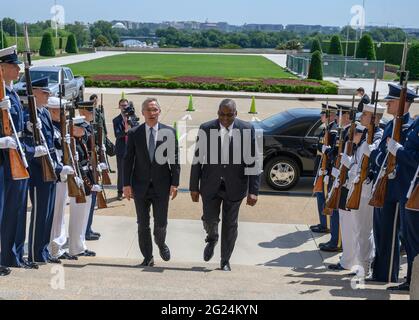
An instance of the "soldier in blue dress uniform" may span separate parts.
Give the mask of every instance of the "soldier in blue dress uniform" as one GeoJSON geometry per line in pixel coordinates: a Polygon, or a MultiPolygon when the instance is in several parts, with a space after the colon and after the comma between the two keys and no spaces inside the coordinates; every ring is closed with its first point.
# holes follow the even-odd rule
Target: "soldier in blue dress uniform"
{"type": "MultiPolygon", "coordinates": [[[[389,179],[383,208],[374,208],[374,237],[376,250],[372,278],[368,279],[372,281],[388,283],[393,282],[398,282],[400,262],[400,230],[403,220],[400,216],[400,209],[405,206],[408,188],[412,175],[407,177],[405,168],[398,163],[395,176],[389,179]]],[[[389,150],[387,147],[387,139],[392,138],[394,119],[385,126],[382,140],[378,148],[371,153],[370,161],[370,165],[374,175],[375,182],[382,168],[386,166],[386,160],[389,150]]],[[[404,145],[406,140],[407,133],[413,121],[410,116],[409,109],[412,103],[417,96],[413,91],[408,90],[403,118],[402,131],[400,145],[404,145]]],[[[389,93],[386,98],[387,102],[387,112],[395,117],[400,103],[401,85],[389,84],[389,93]]]]}
{"type": "MultiPolygon", "coordinates": [[[[4,165],[3,215],[1,223],[1,261],[4,266],[11,267],[36,269],[37,265],[29,262],[23,258],[26,220],[28,184],[28,179],[20,180],[12,180],[9,157],[3,157],[4,165]]],[[[11,51],[0,58],[0,62],[6,87],[6,95],[9,99],[11,105],[10,110],[11,117],[16,130],[17,137],[20,141],[23,151],[26,151],[26,145],[23,140],[25,132],[24,110],[18,95],[13,89],[12,82],[18,80],[20,69],[19,64],[21,64],[17,56],[16,47],[5,49],[11,51]]]]}

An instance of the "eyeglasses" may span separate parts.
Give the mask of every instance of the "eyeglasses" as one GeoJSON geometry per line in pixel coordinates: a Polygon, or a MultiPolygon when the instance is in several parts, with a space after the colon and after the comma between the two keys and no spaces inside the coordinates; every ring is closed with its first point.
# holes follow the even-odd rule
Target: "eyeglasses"
{"type": "Polygon", "coordinates": [[[128,107],[128,104],[124,104],[126,105],[121,105],[119,106],[124,108],[128,107]]]}

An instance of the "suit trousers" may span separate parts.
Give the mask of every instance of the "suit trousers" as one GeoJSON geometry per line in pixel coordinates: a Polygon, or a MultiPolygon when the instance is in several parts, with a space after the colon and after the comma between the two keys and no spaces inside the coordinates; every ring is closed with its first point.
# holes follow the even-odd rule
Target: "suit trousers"
{"type": "Polygon", "coordinates": [[[237,201],[230,201],[227,197],[226,190],[222,187],[221,188],[213,199],[207,199],[203,198],[203,217],[202,217],[204,228],[207,233],[206,242],[217,242],[219,238],[218,226],[220,221],[220,212],[222,208],[222,220],[221,243],[221,260],[227,263],[230,259],[234,249],[238,234],[238,217],[241,204],[243,200],[237,201]]]}
{"type": "Polygon", "coordinates": [[[123,167],[124,157],[122,156],[118,156],[116,157],[117,163],[117,192],[120,194],[124,193],[123,192],[123,167]]]}
{"type": "Polygon", "coordinates": [[[65,252],[63,248],[67,240],[65,222],[65,218],[64,214],[67,201],[68,197],[68,191],[67,182],[58,182],[56,186],[56,195],[54,209],[53,223],[51,233],[51,238],[50,243],[48,248],[51,256],[54,258],[58,258],[62,256],[65,252]]]}
{"type": "Polygon", "coordinates": [[[151,183],[146,194],[146,195],[142,197],[138,196],[138,188],[144,188],[144,186],[133,186],[134,197],[137,215],[138,233],[138,239],[141,252],[145,259],[149,260],[153,257],[153,253],[150,223],[150,208],[153,207],[154,229],[154,238],[156,245],[160,248],[165,245],[166,237],[166,232],[168,221],[168,216],[169,194],[161,195],[156,192],[151,183]]]}

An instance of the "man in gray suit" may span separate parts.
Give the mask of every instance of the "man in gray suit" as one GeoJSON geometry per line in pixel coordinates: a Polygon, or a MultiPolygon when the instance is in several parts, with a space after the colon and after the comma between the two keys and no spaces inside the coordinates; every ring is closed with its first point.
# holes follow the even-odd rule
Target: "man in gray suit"
{"type": "Polygon", "coordinates": [[[232,254],[238,234],[238,219],[239,209],[243,200],[247,195],[247,205],[255,206],[257,202],[260,183],[260,158],[257,157],[255,131],[251,124],[237,119],[236,103],[230,99],[225,99],[219,104],[218,119],[202,124],[198,135],[194,160],[192,165],[190,179],[190,189],[192,201],[199,202],[199,197],[202,196],[203,206],[203,223],[207,236],[206,241],[207,245],[204,251],[204,260],[209,261],[213,256],[215,247],[219,239],[218,226],[220,219],[220,212],[222,206],[221,269],[225,271],[231,271],[229,260],[232,254]]]}
{"type": "Polygon", "coordinates": [[[176,133],[174,129],[163,124],[158,121],[161,111],[160,105],[156,99],[150,98],[145,100],[142,106],[142,113],[145,119],[145,124],[129,130],[128,134],[127,149],[125,154],[123,171],[124,177],[124,186],[123,190],[125,197],[129,200],[133,198],[136,206],[138,229],[139,245],[144,258],[142,266],[154,266],[154,260],[152,252],[152,243],[150,225],[150,207],[153,206],[154,226],[154,239],[160,251],[161,258],[165,261],[170,261],[170,251],[165,242],[168,219],[168,210],[169,198],[175,199],[178,191],[180,172],[180,167],[178,159],[178,144],[176,138],[176,133]]]}

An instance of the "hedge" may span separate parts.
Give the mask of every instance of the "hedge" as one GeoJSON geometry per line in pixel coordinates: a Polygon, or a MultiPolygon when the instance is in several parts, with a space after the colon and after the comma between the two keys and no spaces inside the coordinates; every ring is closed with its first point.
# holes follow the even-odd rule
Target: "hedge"
{"type": "Polygon", "coordinates": [[[340,36],[338,35],[334,35],[331,40],[330,45],[329,51],[325,51],[332,55],[343,55],[342,42],[341,44],[340,36]]]}
{"type": "Polygon", "coordinates": [[[54,57],[56,56],[55,49],[53,42],[53,38],[51,33],[47,32],[43,35],[43,36],[40,49],[39,52],[40,56],[50,57],[54,57]]]}
{"type": "Polygon", "coordinates": [[[376,52],[374,43],[372,38],[370,35],[366,34],[360,39],[358,49],[357,47],[356,57],[361,59],[365,59],[373,61],[377,60],[376,52]]]}
{"type": "Polygon", "coordinates": [[[0,49],[3,49],[8,47],[9,46],[8,42],[9,44],[7,37],[5,33],[3,32],[4,33],[0,34],[0,49]]]}
{"type": "Polygon", "coordinates": [[[321,53],[323,52],[321,44],[319,38],[318,40],[317,38],[313,40],[311,49],[311,53],[315,53],[316,51],[320,51],[321,53]]]}
{"type": "Polygon", "coordinates": [[[308,79],[319,80],[323,80],[323,64],[322,53],[319,51],[315,51],[312,56],[311,61],[309,68],[308,79]]]}
{"type": "MultiPolygon", "coordinates": [[[[29,39],[31,50],[34,51],[38,52],[40,50],[42,39],[42,37],[30,37],[29,39]]],[[[17,40],[17,46],[18,52],[22,52],[25,51],[25,41],[24,37],[18,37],[17,40]]],[[[14,37],[7,37],[7,42],[8,40],[9,45],[15,45],[16,43],[16,38],[14,37]]],[[[54,37],[53,40],[55,47],[55,49],[59,50],[59,38],[54,37]]],[[[63,36],[63,47],[65,47],[66,46],[67,38],[63,36]]]]}
{"type": "Polygon", "coordinates": [[[141,80],[132,80],[112,81],[106,80],[102,81],[98,81],[87,78],[85,81],[85,87],[112,88],[152,88],[175,89],[207,90],[222,91],[240,91],[255,92],[278,93],[289,93],[312,94],[332,94],[336,95],[339,92],[337,86],[327,81],[315,81],[321,84],[321,86],[297,85],[266,85],[260,82],[252,84],[214,83],[192,83],[172,81],[155,81],[155,82],[139,79],[141,80]]]}
{"type": "Polygon", "coordinates": [[[406,69],[410,72],[409,75],[409,80],[419,80],[419,43],[416,43],[411,46],[409,50],[407,58],[406,69]]]}
{"type": "Polygon", "coordinates": [[[78,50],[76,38],[74,34],[70,34],[68,37],[67,44],[65,48],[65,50],[67,53],[74,54],[78,53],[78,50]]]}

